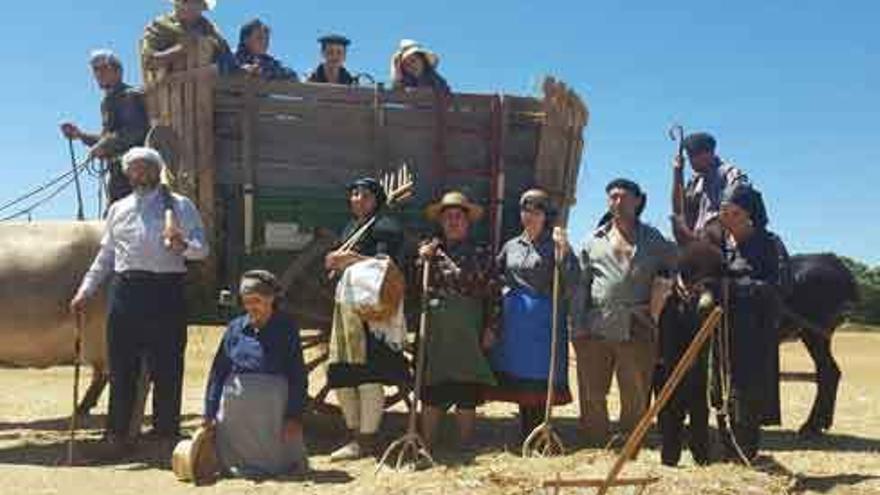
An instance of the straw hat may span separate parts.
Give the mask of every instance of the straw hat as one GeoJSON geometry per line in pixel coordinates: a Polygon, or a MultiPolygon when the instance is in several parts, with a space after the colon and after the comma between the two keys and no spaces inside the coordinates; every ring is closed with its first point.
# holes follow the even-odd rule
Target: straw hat
{"type": "Polygon", "coordinates": [[[219,463],[217,459],[215,447],[215,429],[211,427],[200,427],[191,439],[179,441],[172,454],[172,469],[179,481],[192,482],[197,485],[215,478],[219,470],[219,463]]]}
{"type": "Polygon", "coordinates": [[[416,41],[409,39],[402,39],[399,45],[397,59],[401,62],[408,57],[417,53],[422,53],[430,65],[435,69],[439,64],[439,56],[435,53],[416,41]]]}
{"type": "Polygon", "coordinates": [[[426,207],[426,217],[431,221],[437,221],[443,210],[450,207],[455,207],[463,209],[466,213],[471,223],[478,221],[483,216],[483,208],[475,203],[470,202],[466,195],[458,191],[451,191],[444,194],[441,200],[426,207]]]}

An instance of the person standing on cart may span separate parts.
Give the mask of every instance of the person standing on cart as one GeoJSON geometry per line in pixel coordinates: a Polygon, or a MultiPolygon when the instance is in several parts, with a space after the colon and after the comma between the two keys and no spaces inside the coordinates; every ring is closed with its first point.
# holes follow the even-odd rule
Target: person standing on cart
{"type": "Polygon", "coordinates": [[[106,193],[109,205],[131,193],[132,188],[122,169],[121,157],[132,147],[143,145],[149,128],[149,122],[142,90],[123,83],[123,65],[118,57],[111,50],[94,50],[91,55],[90,62],[94,77],[104,94],[101,104],[102,129],[99,135],[85,132],[72,122],[66,122],[61,125],[62,134],[69,139],[78,140],[90,148],[90,157],[105,160],[107,164],[106,193]]]}

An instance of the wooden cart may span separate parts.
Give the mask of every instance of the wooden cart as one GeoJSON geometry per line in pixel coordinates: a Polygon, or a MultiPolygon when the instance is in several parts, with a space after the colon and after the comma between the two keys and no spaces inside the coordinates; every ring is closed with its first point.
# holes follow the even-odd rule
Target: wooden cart
{"type": "MultiPolygon", "coordinates": [[[[583,101],[564,84],[548,77],[543,84],[543,98],[472,94],[437,95],[431,91],[389,91],[381,87],[355,87],[263,81],[245,76],[217,76],[214,68],[195,62],[187,69],[161,76],[146,72],[147,102],[154,129],[151,143],[162,150],[174,172],[176,189],[194,199],[203,216],[213,255],[195,271],[192,298],[200,316],[214,312],[219,289],[234,286],[242,271],[260,266],[277,273],[288,290],[289,308],[302,327],[310,372],[320,367],[332,313],[332,288],[323,270],[323,256],[338,241],[336,236],[348,219],[344,185],[359,176],[373,176],[406,163],[415,176],[415,196],[396,214],[404,225],[411,253],[419,234],[430,231],[423,218],[424,207],[447,189],[459,188],[487,208],[487,220],[474,227],[476,236],[496,248],[519,230],[518,198],[525,189],[537,185],[547,190],[562,207],[564,217],[573,203],[584,144],[582,135],[589,116],[583,101]]],[[[322,404],[328,391],[324,388],[314,393],[317,402],[322,404]]]]}

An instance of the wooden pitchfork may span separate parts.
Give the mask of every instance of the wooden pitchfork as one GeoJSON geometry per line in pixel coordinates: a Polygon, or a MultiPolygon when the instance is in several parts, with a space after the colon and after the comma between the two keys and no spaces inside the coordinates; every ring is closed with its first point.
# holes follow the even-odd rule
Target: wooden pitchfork
{"type": "Polygon", "coordinates": [[[557,231],[554,231],[555,248],[554,253],[554,267],[552,287],[552,312],[551,335],[550,365],[548,377],[544,420],[528,435],[522,446],[522,457],[546,457],[564,455],[564,446],[561,439],[552,426],[552,408],[556,382],[558,343],[559,336],[558,325],[560,280],[560,272],[562,256],[562,249],[557,239],[557,231]]]}
{"type": "Polygon", "coordinates": [[[77,421],[78,412],[77,408],[79,400],[79,389],[82,355],[82,339],[84,314],[80,311],[75,311],[75,321],[74,358],[74,368],[73,399],[72,411],[69,424],[69,434],[67,454],[67,464],[72,467],[74,463],[74,448],[76,439],[77,421]]]}
{"type": "Polygon", "coordinates": [[[427,320],[429,305],[429,292],[430,268],[431,264],[427,258],[423,261],[422,280],[422,296],[417,349],[413,407],[410,409],[407,432],[401,437],[390,444],[380,459],[376,470],[377,474],[396,450],[398,452],[393,469],[399,470],[406,465],[413,467],[418,466],[419,460],[423,459],[433,466],[434,462],[425,442],[418,432],[417,424],[424,370],[427,333],[427,320]]]}

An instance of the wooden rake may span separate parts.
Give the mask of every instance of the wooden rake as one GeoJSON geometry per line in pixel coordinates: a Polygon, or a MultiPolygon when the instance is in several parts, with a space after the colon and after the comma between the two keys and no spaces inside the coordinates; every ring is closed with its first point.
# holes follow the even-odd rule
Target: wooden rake
{"type": "Polygon", "coordinates": [[[416,368],[413,405],[409,413],[407,432],[401,437],[390,444],[381,457],[376,469],[376,474],[380,471],[397,451],[394,469],[399,471],[406,466],[413,470],[419,465],[419,461],[423,460],[433,467],[435,463],[425,442],[418,432],[417,421],[419,411],[424,370],[425,353],[427,333],[427,316],[429,305],[429,296],[430,264],[429,260],[424,260],[422,274],[422,296],[416,362],[416,368]]]}
{"type": "Polygon", "coordinates": [[[557,244],[554,250],[554,267],[552,291],[552,312],[550,366],[548,378],[544,420],[530,433],[522,444],[522,457],[547,457],[563,455],[565,451],[563,442],[552,426],[552,415],[553,397],[555,392],[556,376],[557,349],[559,336],[558,325],[560,278],[560,268],[562,256],[561,247],[557,244]]]}

